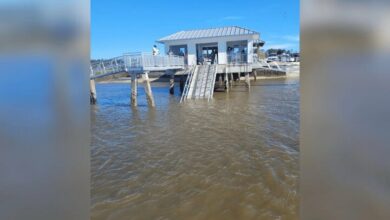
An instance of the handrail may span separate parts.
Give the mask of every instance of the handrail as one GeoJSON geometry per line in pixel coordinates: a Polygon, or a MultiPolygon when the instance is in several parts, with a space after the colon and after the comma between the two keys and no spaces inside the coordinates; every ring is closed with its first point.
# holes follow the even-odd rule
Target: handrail
{"type": "Polygon", "coordinates": [[[186,81],[185,85],[184,90],[181,97],[180,102],[181,104],[184,100],[184,97],[187,97],[189,89],[189,85],[190,85],[192,81],[192,77],[194,73],[195,72],[197,67],[196,66],[192,66],[188,75],[186,81]]]}
{"type": "Polygon", "coordinates": [[[126,53],[121,56],[105,60],[100,60],[91,62],[91,76],[92,78],[96,77],[100,75],[109,75],[118,73],[122,72],[135,71],[141,71],[145,69],[162,70],[173,68],[185,68],[184,57],[175,55],[152,55],[152,53],[138,52],[129,52],[131,53],[126,53]]]}
{"type": "Polygon", "coordinates": [[[210,101],[210,98],[213,98],[214,91],[216,78],[217,72],[217,67],[218,67],[217,65],[213,65],[214,67],[213,78],[212,85],[210,93],[210,96],[208,97],[208,101],[210,101]]]}
{"type": "Polygon", "coordinates": [[[184,62],[184,57],[175,55],[154,55],[151,53],[147,53],[143,52],[143,53],[136,52],[134,53],[128,53],[124,54],[126,65],[131,68],[137,68],[158,67],[162,68],[167,67],[183,67],[183,69],[185,65],[184,62]]]}
{"type": "Polygon", "coordinates": [[[125,71],[125,67],[123,59],[123,55],[119,57],[112,58],[110,59],[97,61],[91,62],[91,77],[95,77],[101,75],[105,75],[110,74],[114,72],[121,72],[125,71]]]}

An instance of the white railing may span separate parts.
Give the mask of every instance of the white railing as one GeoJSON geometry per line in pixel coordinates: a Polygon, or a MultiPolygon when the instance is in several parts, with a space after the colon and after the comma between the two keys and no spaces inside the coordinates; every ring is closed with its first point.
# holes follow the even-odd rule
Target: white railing
{"type": "Polygon", "coordinates": [[[257,65],[255,64],[262,66],[260,67],[276,70],[282,70],[278,63],[275,61],[271,61],[267,59],[262,59],[260,58],[256,55],[254,55],[253,58],[253,64],[254,64],[257,65]]]}
{"type": "Polygon", "coordinates": [[[91,76],[94,77],[92,76],[104,75],[112,73],[122,72],[126,71],[125,65],[124,61],[123,56],[119,56],[121,57],[116,57],[108,60],[100,61],[96,61],[92,63],[91,64],[91,76]]]}
{"type": "Polygon", "coordinates": [[[123,55],[124,59],[125,66],[129,69],[133,69],[132,70],[139,68],[137,69],[142,69],[143,65],[142,64],[142,53],[128,53],[123,55]]]}
{"type": "Polygon", "coordinates": [[[156,70],[179,69],[185,67],[184,61],[184,57],[180,56],[172,55],[157,55],[155,56],[150,53],[139,53],[127,53],[122,56],[102,61],[96,61],[91,64],[91,77],[99,77],[113,74],[122,72],[135,71],[145,71],[156,70]]]}
{"type": "Polygon", "coordinates": [[[228,64],[243,64],[248,63],[247,54],[228,54],[227,57],[228,64]]]}
{"type": "Polygon", "coordinates": [[[124,58],[126,66],[129,70],[134,69],[145,69],[143,70],[152,69],[167,69],[177,67],[183,67],[184,69],[184,57],[180,56],[172,55],[154,55],[151,53],[127,53],[129,54],[124,54],[124,58]]]}

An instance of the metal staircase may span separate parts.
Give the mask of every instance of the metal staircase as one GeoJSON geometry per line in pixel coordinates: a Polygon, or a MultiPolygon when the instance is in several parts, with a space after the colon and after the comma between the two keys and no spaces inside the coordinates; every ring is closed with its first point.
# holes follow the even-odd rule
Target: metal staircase
{"type": "Polygon", "coordinates": [[[209,101],[213,96],[215,83],[217,70],[217,65],[197,65],[188,75],[184,90],[181,98],[180,103],[187,99],[203,99],[207,98],[209,101]]]}
{"type": "Polygon", "coordinates": [[[180,101],[181,104],[187,97],[189,92],[190,84],[191,84],[194,73],[197,71],[198,66],[193,66],[190,70],[187,77],[184,88],[180,101]]]}

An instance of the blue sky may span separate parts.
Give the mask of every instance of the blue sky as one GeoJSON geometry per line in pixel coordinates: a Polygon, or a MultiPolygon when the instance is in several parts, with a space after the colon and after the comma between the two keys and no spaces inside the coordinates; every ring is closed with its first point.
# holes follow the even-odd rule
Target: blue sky
{"type": "MultiPolygon", "coordinates": [[[[291,49],[299,52],[299,0],[234,0],[191,0],[152,0],[91,0],[91,55],[92,59],[107,58],[118,56],[126,52],[141,51],[149,52],[157,39],[178,31],[195,29],[236,25],[260,32],[260,38],[266,41],[265,49],[274,48],[291,49]]],[[[157,45],[162,49],[162,45],[157,45]]]]}

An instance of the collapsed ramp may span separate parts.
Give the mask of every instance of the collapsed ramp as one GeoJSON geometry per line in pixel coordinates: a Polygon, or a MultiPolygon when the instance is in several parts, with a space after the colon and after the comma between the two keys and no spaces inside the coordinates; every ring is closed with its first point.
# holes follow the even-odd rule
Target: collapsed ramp
{"type": "Polygon", "coordinates": [[[252,70],[255,70],[257,75],[257,72],[262,72],[267,75],[286,75],[286,69],[281,68],[278,63],[274,61],[270,62],[265,61],[267,60],[261,59],[254,59],[254,61],[252,64],[252,70]]]}
{"type": "Polygon", "coordinates": [[[213,97],[216,77],[217,71],[217,65],[196,65],[190,72],[187,78],[183,92],[180,102],[182,102],[188,99],[206,99],[211,100],[209,99],[213,97]]]}

